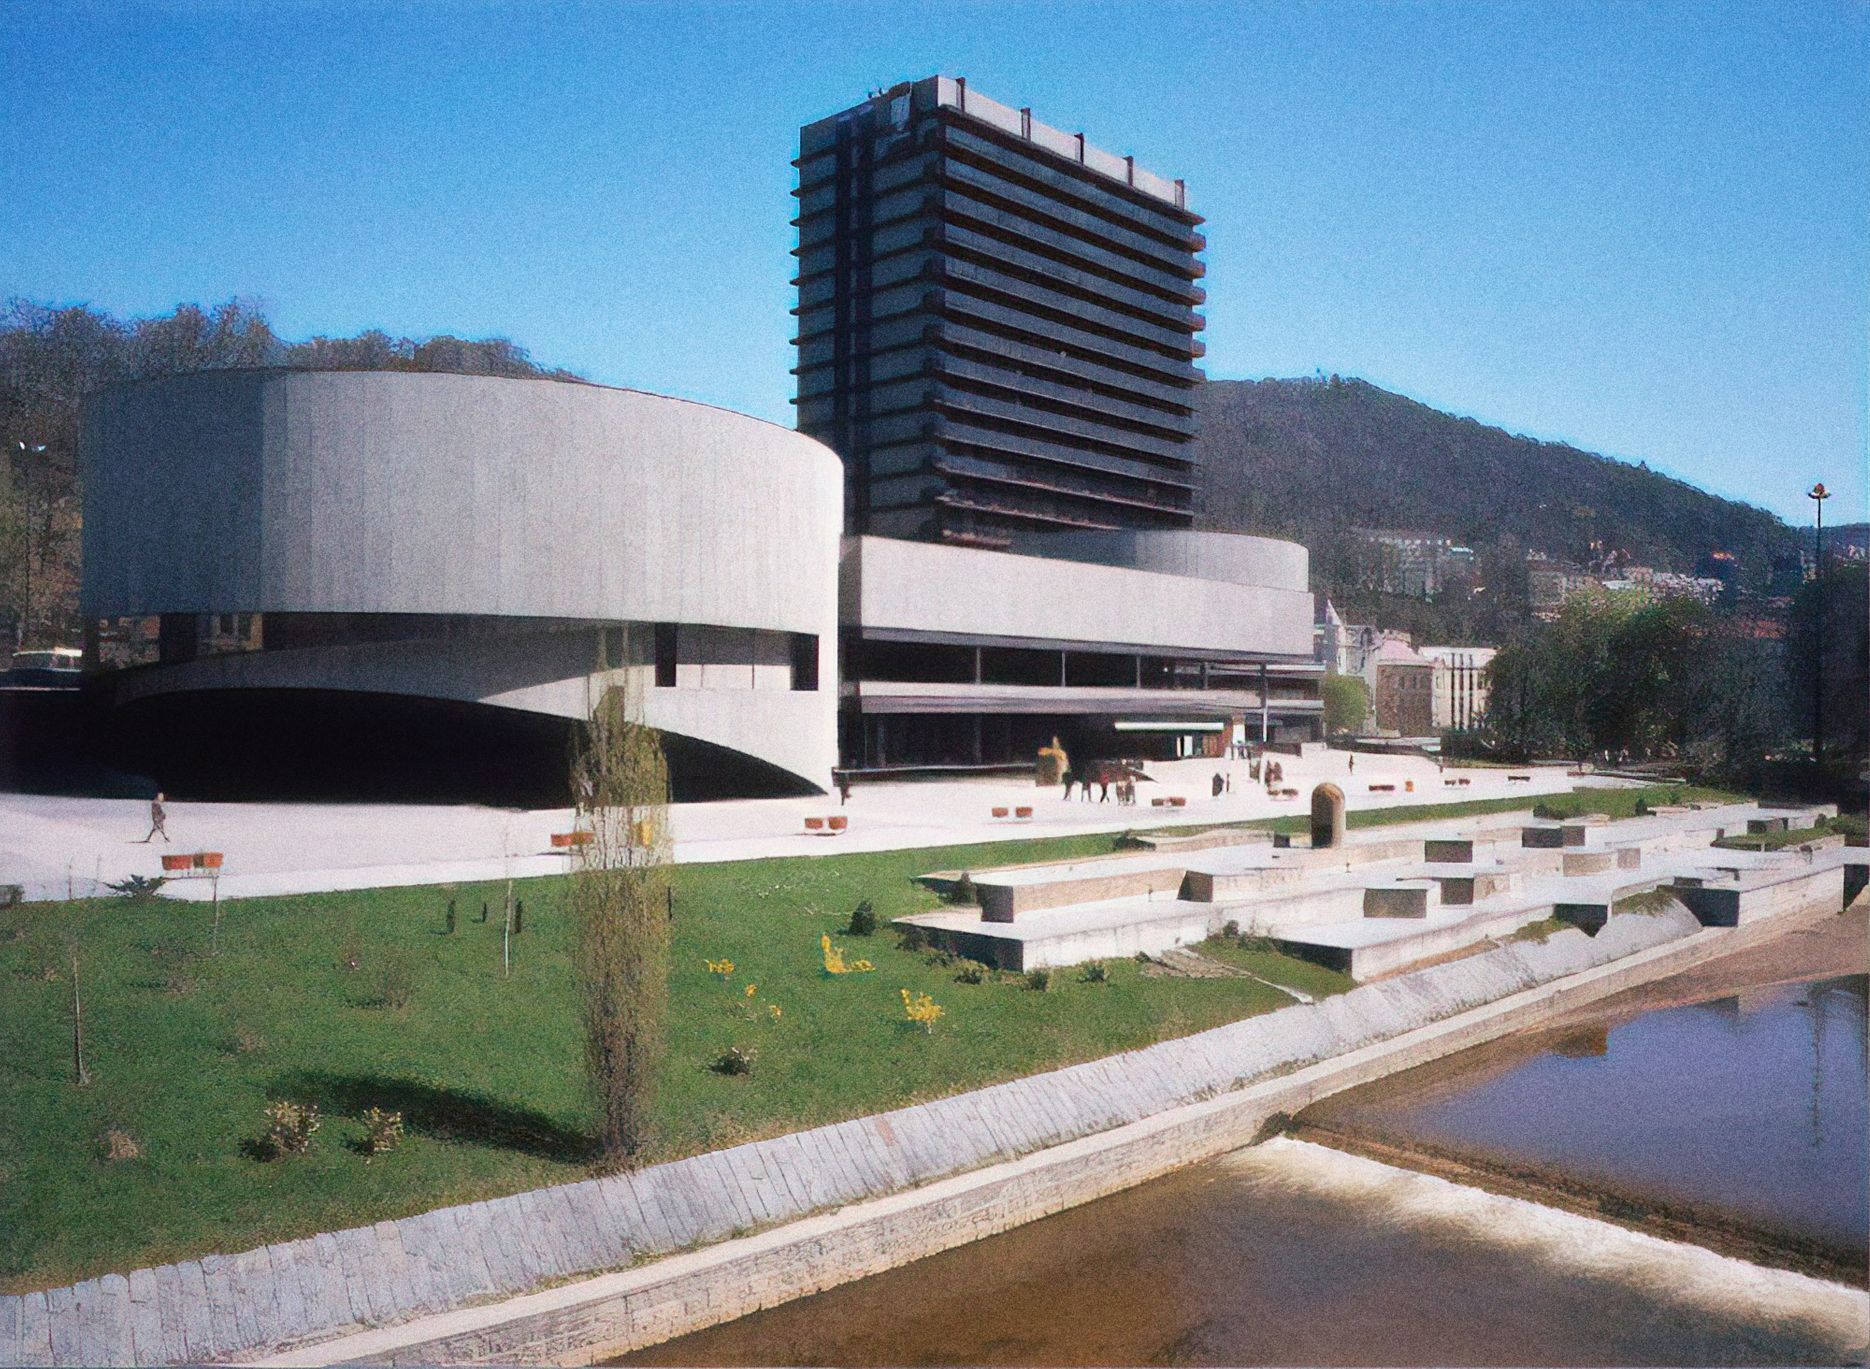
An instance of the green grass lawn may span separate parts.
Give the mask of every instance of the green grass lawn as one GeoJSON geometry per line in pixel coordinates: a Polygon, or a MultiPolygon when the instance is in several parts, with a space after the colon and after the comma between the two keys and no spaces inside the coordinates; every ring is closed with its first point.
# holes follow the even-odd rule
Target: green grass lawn
{"type": "MultiPolygon", "coordinates": [[[[118,900],[34,905],[0,911],[0,1287],[14,1290],[338,1228],[585,1176],[580,1044],[559,878],[518,882],[525,915],[510,978],[501,972],[501,885],[375,890],[226,902],[218,955],[210,954],[210,916],[205,905],[118,900]],[[268,1162],[252,1155],[270,1099],[317,1101],[325,1120],[309,1156],[268,1162]],[[368,1162],[353,1149],[363,1109],[400,1109],[409,1131],[401,1150],[368,1162]],[[79,951],[90,1087],[71,1083],[71,947],[79,951]],[[141,1157],[106,1161],[101,1138],[112,1128],[129,1134],[141,1157]],[[444,907],[457,901],[457,931],[443,935],[444,907]]],[[[970,986],[930,955],[901,948],[886,926],[864,940],[840,935],[853,904],[871,898],[880,921],[935,905],[914,875],[1110,851],[1109,835],[679,867],[668,1053],[662,1073],[653,1161],[870,1112],[1163,1040],[1286,1005],[1287,997],[1250,979],[1143,978],[1134,962],[1112,962],[1104,985],[1063,970],[1043,994],[1001,978],[970,986]],[[873,973],[826,977],[818,944],[823,933],[877,966],[873,973]],[[905,1021],[898,990],[930,993],[947,1011],[932,1035],[905,1021]],[[752,1075],[728,1078],[707,1066],[733,1044],[754,1051],[752,1075]],[[706,971],[707,959],[735,962],[725,980],[706,971]]],[[[1320,995],[1349,986],[1341,976],[1273,953],[1229,951],[1260,976],[1320,995]]],[[[1589,791],[1579,809],[1607,810],[1635,791],[1589,791]]],[[[1399,808],[1391,822],[1429,815],[1399,808]]]]}

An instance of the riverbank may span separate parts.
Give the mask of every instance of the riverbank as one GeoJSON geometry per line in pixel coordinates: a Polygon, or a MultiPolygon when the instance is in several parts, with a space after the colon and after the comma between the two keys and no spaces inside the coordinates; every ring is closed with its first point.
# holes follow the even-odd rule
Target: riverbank
{"type": "MultiPolygon", "coordinates": [[[[1703,929],[1678,910],[1617,916],[1592,939],[1575,930],[1357,989],[1314,1007],[1298,1007],[1136,1053],[843,1127],[836,1143],[862,1167],[895,1164],[905,1176],[878,1196],[669,1259],[286,1351],[263,1363],[310,1366],[340,1358],[412,1363],[491,1359],[582,1364],[719,1323],[992,1235],[1240,1148],[1323,1096],[1543,1022],[1635,985],[1836,913],[1816,908],[1733,929],[1703,929]],[[994,1160],[1017,1130],[1049,1140],[1013,1159],[994,1160]]],[[[760,1163],[781,1167],[783,1152],[773,1151],[760,1163]]],[[[825,1176],[816,1161],[808,1161],[807,1176],[825,1176]]],[[[802,1153],[823,1156],[823,1140],[802,1153]]]]}
{"type": "MultiPolygon", "coordinates": [[[[1826,1238],[1787,1222],[1759,1219],[1714,1202],[1658,1192],[1653,1185],[1485,1147],[1438,1143],[1416,1128],[1384,1121],[1395,1109],[1445,1106],[1474,1089],[1489,1087],[1547,1053],[1584,1060],[1603,1055],[1614,1032],[1644,1017],[1678,1008],[1719,1006],[1724,1002],[1770,1002],[1774,992],[1870,972],[1870,909],[1861,902],[1853,909],[1756,946],[1605,999],[1582,1011],[1556,1018],[1539,1032],[1515,1037],[1348,1092],[1295,1119],[1290,1133],[1301,1139],[1510,1197],[1520,1198],[1766,1266],[1863,1287],[1870,1286],[1863,1244],[1826,1238]]],[[[1862,1118],[1843,1118],[1842,1125],[1862,1132],[1862,1118]]],[[[1565,1124],[1589,1126],[1587,1118],[1573,1116],[1565,1124]]]]}

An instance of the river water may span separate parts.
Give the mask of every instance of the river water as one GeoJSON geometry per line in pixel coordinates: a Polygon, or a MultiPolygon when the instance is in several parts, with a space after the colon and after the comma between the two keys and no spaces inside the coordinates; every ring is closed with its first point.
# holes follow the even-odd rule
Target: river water
{"type": "MultiPolygon", "coordinates": [[[[641,1352],[622,1362],[639,1364],[1512,1365],[1862,1363],[1870,1336],[1870,1299],[1861,1290],[1739,1260],[1300,1140],[1281,1138],[984,1241],[641,1352]]],[[[1334,1118],[1489,1155],[1524,1157],[1643,1193],[1653,1191],[1832,1241],[1863,1243],[1865,1224],[1865,983],[1859,975],[1656,1010],[1414,1071],[1349,1099],[1334,1118]]]]}
{"type": "Polygon", "coordinates": [[[1671,1207],[1799,1244],[1832,1249],[1859,1270],[1870,1257],[1870,1152],[1867,1148],[1866,978],[1845,976],[1747,990],[1559,1034],[1529,1038],[1433,1064],[1327,1102],[1307,1116],[1343,1131],[1561,1178],[1569,1184],[1671,1207]]]}

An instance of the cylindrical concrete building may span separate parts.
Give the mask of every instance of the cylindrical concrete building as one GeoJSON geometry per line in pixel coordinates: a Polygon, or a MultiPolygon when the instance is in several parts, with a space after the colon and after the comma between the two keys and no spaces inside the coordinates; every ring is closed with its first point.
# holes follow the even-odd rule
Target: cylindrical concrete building
{"type": "MultiPolygon", "coordinates": [[[[514,766],[516,739],[530,739],[541,777],[561,776],[569,726],[608,684],[639,686],[646,721],[664,733],[679,793],[822,791],[836,761],[837,622],[842,469],[830,450],[793,431],[706,405],[587,384],[443,374],[249,370],[190,374],[117,387],[94,398],[85,417],[85,617],[160,622],[155,661],[105,675],[114,708],[175,772],[204,776],[240,770],[224,749],[279,744],[319,771],[433,761],[514,766]]],[[[373,773],[369,793],[405,789],[373,773]]]]}

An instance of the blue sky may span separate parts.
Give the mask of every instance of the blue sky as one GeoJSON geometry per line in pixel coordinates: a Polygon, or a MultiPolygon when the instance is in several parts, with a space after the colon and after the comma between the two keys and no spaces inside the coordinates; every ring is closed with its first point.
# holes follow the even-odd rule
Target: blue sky
{"type": "Polygon", "coordinates": [[[992,3],[733,4],[233,3],[64,5],[0,3],[0,292],[143,314],[239,294],[263,299],[282,333],[499,334],[595,379],[705,400],[790,423],[791,189],[797,128],[896,80],[943,71],[1164,174],[1183,177],[1209,225],[1208,372],[1218,378],[1353,373],[1456,412],[1651,465],[1806,523],[1814,478],[1837,490],[1828,518],[1864,518],[1870,268],[1870,9],[1862,5],[992,3]]]}

